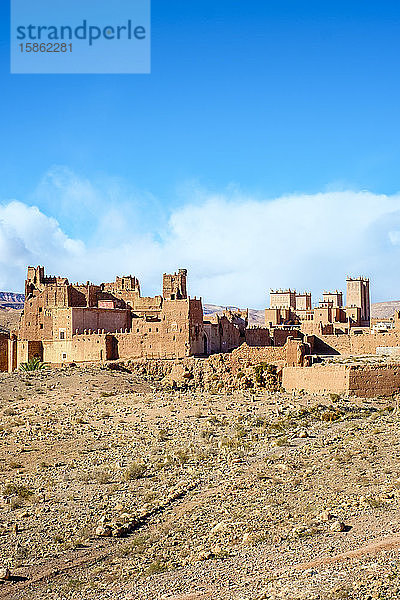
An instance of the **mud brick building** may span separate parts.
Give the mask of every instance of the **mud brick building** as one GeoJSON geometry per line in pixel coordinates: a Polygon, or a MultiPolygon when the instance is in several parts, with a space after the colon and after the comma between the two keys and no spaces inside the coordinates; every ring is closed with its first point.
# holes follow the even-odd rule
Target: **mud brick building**
{"type": "Polygon", "coordinates": [[[343,306],[343,293],[337,290],[333,292],[325,291],[319,305],[313,308],[311,294],[307,292],[300,294],[293,290],[270,290],[270,307],[265,310],[265,325],[272,330],[278,328],[298,327],[306,335],[349,334],[352,328],[370,328],[370,296],[369,279],[361,277],[355,278],[347,277],[347,289],[346,306],[343,306]]]}
{"type": "MultiPolygon", "coordinates": [[[[191,356],[205,356],[217,352],[227,352],[241,345],[246,339],[247,317],[228,312],[212,321],[204,321],[202,299],[187,297],[187,270],[181,269],[175,274],[164,274],[162,295],[151,297],[142,297],[138,278],[131,276],[117,277],[114,282],[99,285],[71,283],[64,277],[46,276],[43,266],[29,267],[25,284],[25,303],[18,333],[17,343],[7,340],[9,352],[13,355],[7,357],[7,364],[20,365],[36,356],[48,364],[112,360],[128,358],[156,358],[173,359],[191,356]]],[[[258,332],[249,329],[249,340],[257,338],[265,345],[271,344],[268,329],[260,328],[258,332]]]]}

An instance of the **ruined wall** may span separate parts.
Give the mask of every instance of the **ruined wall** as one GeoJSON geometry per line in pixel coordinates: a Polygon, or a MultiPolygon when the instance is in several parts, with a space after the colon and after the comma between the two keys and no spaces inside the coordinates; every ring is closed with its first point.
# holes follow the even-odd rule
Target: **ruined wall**
{"type": "MultiPolygon", "coordinates": [[[[128,360],[125,365],[140,376],[160,379],[166,378],[170,386],[174,381],[178,387],[189,385],[213,391],[231,391],[239,389],[247,389],[260,387],[257,377],[257,368],[263,363],[269,365],[275,365],[279,368],[285,363],[285,348],[266,347],[262,348],[250,347],[243,343],[239,348],[230,353],[213,354],[207,358],[186,357],[179,360],[152,360],[148,359],[128,360]]],[[[265,382],[261,387],[274,391],[279,388],[279,373],[267,375],[265,382]]]]}
{"type": "Polygon", "coordinates": [[[9,335],[4,333],[0,333],[0,372],[7,372],[8,370],[9,343],[9,335]]]}
{"type": "Polygon", "coordinates": [[[272,346],[272,341],[270,336],[269,329],[262,327],[252,327],[245,330],[245,341],[248,346],[258,346],[262,347],[267,346],[272,346]]]}
{"type": "Polygon", "coordinates": [[[121,300],[125,303],[133,307],[140,297],[140,285],[138,280],[136,277],[128,276],[123,277],[116,277],[116,281],[111,283],[104,283],[101,287],[103,291],[121,300]]]}
{"type": "Polygon", "coordinates": [[[9,340],[8,341],[8,372],[13,372],[17,367],[17,340],[15,335],[11,335],[9,340]]]}
{"type": "Polygon", "coordinates": [[[300,339],[304,336],[302,334],[299,330],[294,329],[292,330],[274,329],[273,334],[273,346],[285,346],[286,342],[289,337],[300,339]]]}
{"type": "Polygon", "coordinates": [[[18,341],[17,346],[17,368],[24,362],[28,362],[37,356],[41,360],[43,360],[43,345],[41,341],[25,340],[23,341],[18,341]]]}
{"type": "Polygon", "coordinates": [[[283,368],[282,387],[287,391],[302,390],[306,392],[319,394],[332,393],[368,398],[380,396],[389,396],[400,391],[400,364],[392,365],[325,365],[309,367],[287,367],[283,368]]]}
{"type": "Polygon", "coordinates": [[[207,341],[205,337],[203,319],[203,308],[201,299],[189,299],[189,334],[190,354],[195,355],[199,355],[206,354],[207,346],[207,341]]]}
{"type": "Polygon", "coordinates": [[[209,323],[205,322],[203,326],[208,339],[208,353],[211,354],[213,353],[228,352],[240,345],[243,340],[241,337],[239,329],[229,320],[225,316],[217,317],[217,323],[209,323]]]}
{"type": "Polygon", "coordinates": [[[160,315],[162,308],[163,302],[161,296],[157,296],[153,297],[140,297],[136,298],[133,304],[134,313],[139,316],[151,316],[156,318],[160,315]]]}
{"type": "Polygon", "coordinates": [[[122,329],[126,329],[130,330],[131,326],[131,314],[129,309],[83,308],[85,309],[73,308],[71,311],[71,325],[72,333],[83,333],[89,329],[95,332],[99,330],[104,330],[104,332],[114,332],[122,329]]]}
{"type": "Polygon", "coordinates": [[[81,285],[72,286],[72,285],[67,287],[67,293],[68,299],[67,306],[82,307],[89,306],[93,306],[93,303],[88,303],[89,297],[89,292],[86,286],[81,285]]]}
{"type": "Polygon", "coordinates": [[[315,335],[314,338],[314,353],[317,354],[327,355],[330,354],[351,354],[351,344],[349,335],[329,335],[325,336],[321,335],[315,335]]]}
{"type": "MultiPolygon", "coordinates": [[[[192,348],[196,348],[196,333],[190,329],[196,326],[196,314],[200,310],[195,301],[186,299],[175,301],[165,300],[162,305],[162,309],[159,320],[133,319],[131,333],[117,333],[113,335],[116,341],[116,353],[119,358],[124,359],[144,357],[155,358],[177,358],[188,356],[192,348]],[[191,345],[190,338],[191,333],[194,338],[191,345]]],[[[202,342],[202,330],[198,330],[198,335],[202,342]]]]}
{"type": "Polygon", "coordinates": [[[376,354],[376,348],[382,346],[392,346],[390,347],[400,346],[400,333],[395,332],[391,333],[386,333],[367,334],[357,335],[351,335],[351,350],[352,354],[376,354]]]}
{"type": "Polygon", "coordinates": [[[266,346],[268,347],[251,347],[244,343],[230,354],[232,362],[255,364],[262,362],[265,362],[269,364],[274,364],[282,366],[286,360],[286,349],[284,346],[280,347],[266,346]]]}
{"type": "Polygon", "coordinates": [[[161,322],[145,322],[134,323],[133,329],[131,333],[116,333],[112,336],[116,339],[116,354],[115,358],[126,359],[132,359],[144,357],[149,358],[171,359],[172,358],[182,358],[188,355],[189,343],[185,333],[178,330],[170,330],[168,326],[161,322]]]}
{"type": "Polygon", "coordinates": [[[288,338],[286,345],[286,366],[304,366],[304,357],[310,354],[311,350],[310,345],[302,342],[301,340],[288,338]]]}
{"type": "Polygon", "coordinates": [[[53,337],[52,318],[52,310],[47,306],[46,301],[47,296],[45,292],[44,293],[25,301],[24,310],[21,317],[18,335],[19,339],[26,340],[33,340],[50,339],[53,337]]]}
{"type": "Polygon", "coordinates": [[[68,340],[57,340],[43,342],[43,361],[50,364],[58,364],[76,362],[99,362],[112,359],[112,343],[111,336],[106,334],[92,334],[90,335],[77,335],[68,340]]]}
{"type": "Polygon", "coordinates": [[[366,397],[387,396],[400,391],[400,364],[395,365],[390,365],[352,366],[350,370],[349,387],[349,391],[350,395],[354,395],[360,397],[366,397]]]}
{"type": "Polygon", "coordinates": [[[267,308],[265,311],[265,324],[267,327],[271,327],[286,323],[292,320],[292,318],[294,315],[291,311],[291,309],[267,308]]]}
{"type": "Polygon", "coordinates": [[[375,354],[378,347],[384,346],[393,347],[400,346],[400,332],[392,331],[394,332],[370,334],[372,333],[355,334],[347,335],[349,334],[339,335],[315,336],[315,354],[328,354],[332,353],[348,355],[352,355],[375,354]]]}
{"type": "Polygon", "coordinates": [[[291,366],[283,368],[282,382],[282,386],[287,392],[303,390],[307,392],[319,394],[328,393],[344,394],[348,392],[349,386],[349,377],[350,369],[345,365],[339,365],[327,366],[304,367],[295,367],[291,366]]]}
{"type": "Polygon", "coordinates": [[[181,299],[187,299],[187,269],[179,269],[178,273],[170,274],[163,274],[163,298],[172,300],[181,299]]]}

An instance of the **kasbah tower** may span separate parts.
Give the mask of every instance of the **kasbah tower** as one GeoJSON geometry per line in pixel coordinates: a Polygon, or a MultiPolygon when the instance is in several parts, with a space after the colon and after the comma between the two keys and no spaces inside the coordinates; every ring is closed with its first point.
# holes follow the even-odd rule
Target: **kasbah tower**
{"type": "Polygon", "coordinates": [[[369,279],[361,277],[355,278],[347,277],[347,293],[346,302],[348,308],[356,307],[360,307],[360,325],[365,327],[369,326],[370,320],[370,292],[369,279]]]}

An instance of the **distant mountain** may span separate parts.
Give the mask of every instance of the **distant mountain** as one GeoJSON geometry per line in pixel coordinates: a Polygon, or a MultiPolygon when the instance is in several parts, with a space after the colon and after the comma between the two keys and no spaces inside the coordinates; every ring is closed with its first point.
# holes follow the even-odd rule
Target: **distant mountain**
{"type": "MultiPolygon", "coordinates": [[[[249,309],[249,325],[264,325],[265,321],[265,315],[264,310],[249,309]]],[[[209,315],[208,316],[216,314],[222,314],[225,309],[227,308],[231,310],[238,310],[237,307],[231,306],[221,306],[209,304],[205,304],[203,307],[203,312],[205,316],[209,315]]]]}
{"type": "MultiPolygon", "coordinates": [[[[384,319],[390,318],[394,316],[396,310],[400,312],[400,300],[398,301],[390,301],[371,304],[371,317],[375,318],[384,319]]],[[[249,309],[249,325],[264,325],[265,321],[265,315],[264,310],[249,309]]],[[[203,305],[203,311],[205,316],[213,314],[222,314],[224,309],[227,308],[234,310],[238,307],[228,306],[229,307],[207,304],[203,305]]]]}
{"type": "Polygon", "coordinates": [[[22,309],[24,302],[24,294],[20,294],[9,292],[0,292],[0,308],[22,309]]]}
{"type": "Polygon", "coordinates": [[[398,301],[393,301],[381,302],[372,304],[371,311],[371,316],[374,318],[378,318],[382,319],[389,318],[394,316],[395,312],[400,310],[400,300],[398,301]]]}

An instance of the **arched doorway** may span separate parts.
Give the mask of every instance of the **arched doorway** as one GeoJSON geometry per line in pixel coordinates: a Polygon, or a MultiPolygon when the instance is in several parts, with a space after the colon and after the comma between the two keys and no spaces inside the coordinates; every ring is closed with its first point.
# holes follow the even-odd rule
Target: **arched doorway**
{"type": "Polygon", "coordinates": [[[204,354],[207,355],[209,354],[209,348],[208,339],[205,333],[203,337],[204,349],[204,354]]]}

